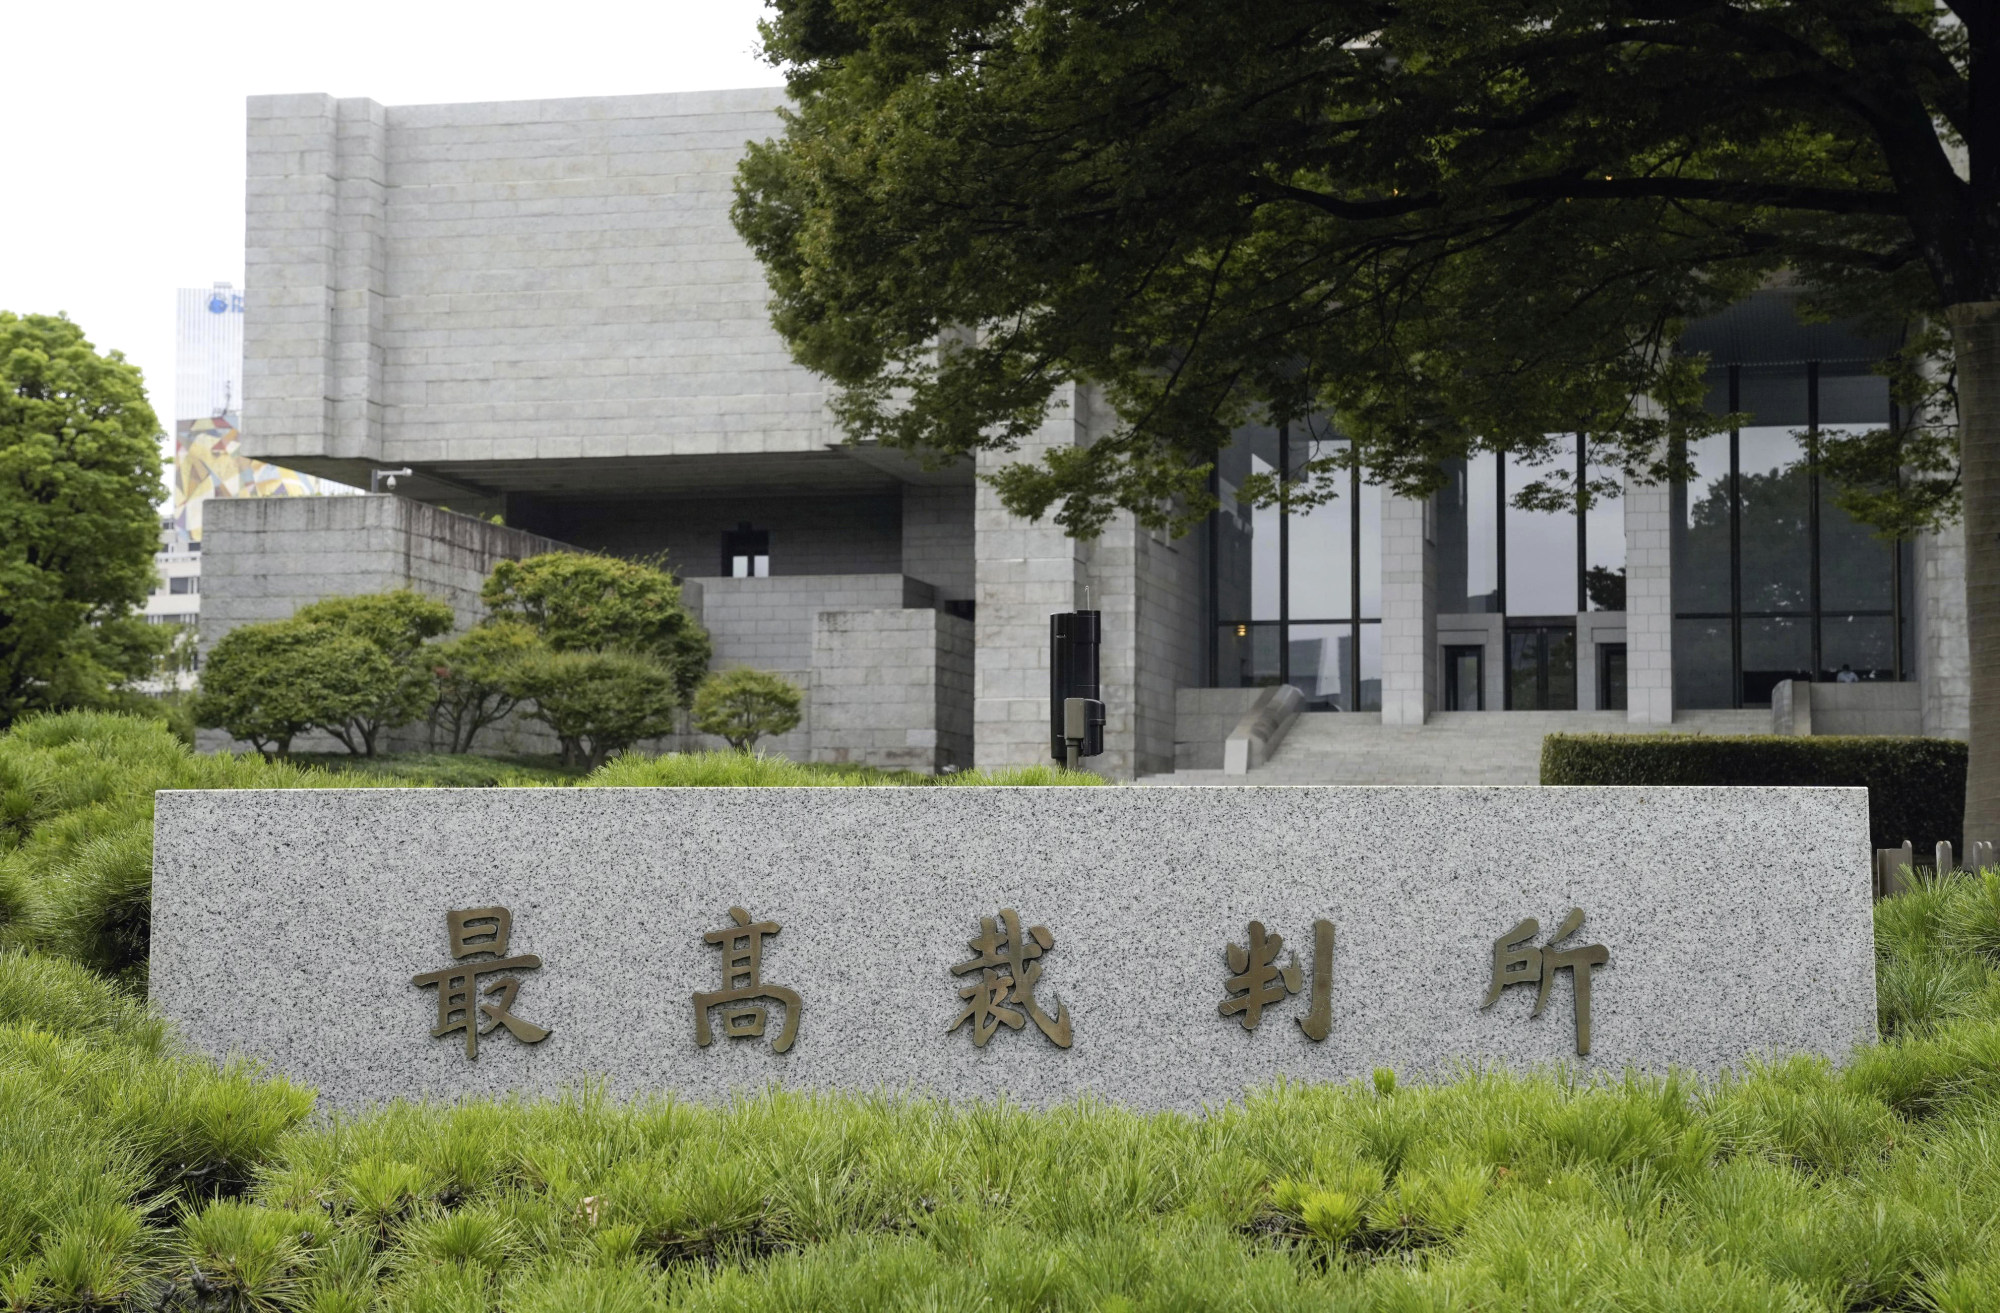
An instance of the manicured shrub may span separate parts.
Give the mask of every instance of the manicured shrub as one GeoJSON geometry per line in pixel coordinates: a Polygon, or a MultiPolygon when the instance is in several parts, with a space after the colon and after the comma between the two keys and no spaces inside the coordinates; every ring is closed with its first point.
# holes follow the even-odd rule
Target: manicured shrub
{"type": "Polygon", "coordinates": [[[517,705],[511,682],[517,663],[540,650],[541,642],[531,627],[516,621],[498,620],[479,625],[464,634],[425,649],[424,660],[436,681],[430,723],[441,734],[445,751],[455,754],[470,753],[480,731],[505,717],[517,705]]]}
{"type": "Polygon", "coordinates": [[[802,694],[798,688],[780,676],[745,667],[710,674],[695,691],[691,720],[698,731],[722,738],[739,752],[750,752],[760,737],[784,735],[800,723],[802,694]]]}
{"type": "Polygon", "coordinates": [[[379,653],[381,660],[370,668],[379,671],[369,683],[369,697],[340,714],[326,713],[314,723],[334,736],[352,754],[373,756],[380,732],[417,721],[429,711],[436,699],[436,685],[425,647],[428,640],[450,632],[456,616],[448,605],[407,588],[373,594],[328,597],[300,609],[292,619],[365,642],[379,653]]]}
{"type": "Polygon", "coordinates": [[[1842,786],[1868,788],[1873,846],[1887,849],[1911,840],[1925,859],[1939,840],[1960,843],[1967,754],[1966,744],[1955,740],[1882,736],[1714,736],[1659,734],[1550,734],[1543,742],[1540,781],[1546,785],[1842,786]]]}
{"type": "Polygon", "coordinates": [[[203,727],[223,729],[270,757],[286,755],[294,738],[316,727],[346,727],[356,720],[373,714],[384,688],[394,682],[394,665],[380,649],[356,635],[296,619],[240,626],[218,640],[210,655],[194,705],[195,720],[203,727]]]}
{"type": "Polygon", "coordinates": [[[657,564],[579,553],[554,553],[496,564],[481,593],[494,619],[524,622],[553,652],[626,652],[650,657],[667,669],[679,705],[685,707],[707,669],[711,651],[709,636],[683,602],[679,583],[657,564]]]}
{"type": "Polygon", "coordinates": [[[557,737],[564,765],[594,767],[636,742],[672,732],[681,703],[672,671],[651,657],[625,652],[565,651],[540,650],[513,663],[507,688],[518,700],[531,705],[526,717],[543,723],[557,737]]]}

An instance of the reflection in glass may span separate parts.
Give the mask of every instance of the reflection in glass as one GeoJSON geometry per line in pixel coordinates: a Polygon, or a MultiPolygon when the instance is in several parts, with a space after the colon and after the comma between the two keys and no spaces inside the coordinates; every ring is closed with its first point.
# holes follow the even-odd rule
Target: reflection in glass
{"type": "MultiPolygon", "coordinates": [[[[1727,612],[1731,610],[1731,532],[1729,490],[1729,435],[1720,434],[1689,443],[1686,453],[1693,472],[1685,483],[1676,482],[1671,489],[1673,518],[1672,581],[1674,608],[1677,612],[1727,612]]],[[[1682,703],[1677,695],[1677,704],[1707,706],[1713,703],[1682,703]]]]}
{"type": "Polygon", "coordinates": [[[1801,439],[1791,428],[1743,428],[1738,439],[1738,477],[1741,603],[1744,612],[1805,611],[1811,606],[1811,475],[1801,439]]]}
{"type": "MultiPolygon", "coordinates": [[[[1279,618],[1279,593],[1281,553],[1280,510],[1275,506],[1246,507],[1252,524],[1250,589],[1251,597],[1250,617],[1255,620],[1274,620],[1279,618]]],[[[1249,463],[1252,474],[1271,474],[1275,468],[1253,453],[1249,463]]]]}
{"type": "Polygon", "coordinates": [[[1360,601],[1359,616],[1365,619],[1381,617],[1381,524],[1383,489],[1378,485],[1361,483],[1357,504],[1360,517],[1360,601]]]}
{"type": "Polygon", "coordinates": [[[1692,708],[1726,708],[1735,706],[1731,658],[1732,622],[1726,618],[1679,618],[1673,624],[1672,655],[1675,706],[1692,708]]]}
{"type": "Polygon", "coordinates": [[[1554,458],[1539,466],[1524,465],[1518,457],[1508,456],[1504,465],[1506,566],[1505,603],[1508,615],[1543,617],[1577,612],[1577,524],[1574,512],[1527,511],[1512,503],[1516,495],[1533,482],[1567,490],[1574,490],[1576,462],[1573,436],[1560,436],[1554,458]]]}
{"type": "Polygon", "coordinates": [[[1829,614],[1821,618],[1821,680],[1839,682],[1873,682],[1894,680],[1894,618],[1889,616],[1861,616],[1829,614]]]}
{"type": "Polygon", "coordinates": [[[1828,480],[1822,480],[1820,491],[1820,559],[1821,607],[1828,611],[1865,610],[1891,611],[1894,603],[1895,550],[1892,544],[1877,537],[1873,530],[1855,520],[1836,503],[1840,491],[1828,480]]]}
{"type": "MultiPolygon", "coordinates": [[[[1289,574],[1289,617],[1295,622],[1346,618],[1351,615],[1353,563],[1351,479],[1344,472],[1333,477],[1341,492],[1323,505],[1294,508],[1290,511],[1289,544],[1291,567],[1289,574]]],[[[1308,460],[1328,454],[1332,444],[1293,437],[1290,469],[1298,470],[1308,460]]],[[[1293,664],[1295,677],[1301,668],[1293,664]]]]}
{"type": "Polygon", "coordinates": [[[1274,685],[1279,682],[1279,662],[1278,639],[1280,626],[1274,622],[1244,622],[1218,626],[1217,658],[1218,662],[1218,685],[1225,687],[1258,687],[1274,685]]]}
{"type": "Polygon", "coordinates": [[[1446,485],[1439,495],[1437,520],[1438,608],[1441,613],[1490,613],[1498,610],[1498,517],[1497,458],[1491,453],[1477,453],[1468,460],[1445,462],[1446,485]]]}
{"type": "Polygon", "coordinates": [[[1306,698],[1306,710],[1352,710],[1348,689],[1354,659],[1353,626],[1348,623],[1311,625],[1294,623],[1290,628],[1290,681],[1306,698]]]}
{"type": "Polygon", "coordinates": [[[1359,710],[1380,712],[1382,706],[1382,673],[1381,626],[1379,622],[1369,622],[1359,625],[1360,673],[1358,685],[1359,710]]]}
{"type": "Polygon", "coordinates": [[[1506,631],[1508,708],[1514,710],[1574,710],[1576,706],[1576,627],[1571,625],[1509,626],[1506,631]]]}
{"type": "Polygon", "coordinates": [[[1806,617],[1746,618],[1742,622],[1742,706],[1769,706],[1776,684],[1786,679],[1811,680],[1811,621],[1806,617]]]}
{"type": "MultiPolygon", "coordinates": [[[[1586,571],[1584,584],[1588,610],[1621,612],[1626,609],[1626,551],[1623,490],[1615,495],[1597,498],[1584,514],[1585,556],[1586,571]]],[[[1620,472],[1615,465],[1605,466],[1592,458],[1588,472],[1593,481],[1604,478],[1619,480],[1620,472]]]]}

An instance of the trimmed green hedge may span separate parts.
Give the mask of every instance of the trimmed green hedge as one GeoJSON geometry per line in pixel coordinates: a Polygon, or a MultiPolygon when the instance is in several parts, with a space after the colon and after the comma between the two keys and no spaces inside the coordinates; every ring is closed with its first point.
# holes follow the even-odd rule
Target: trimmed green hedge
{"type": "Polygon", "coordinates": [[[1925,855],[1942,839],[1960,847],[1968,747],[1957,740],[1884,736],[1712,736],[1665,734],[1550,734],[1544,739],[1540,770],[1542,785],[1843,786],[1868,788],[1872,838],[1876,848],[1895,847],[1909,839],[1925,855]]]}

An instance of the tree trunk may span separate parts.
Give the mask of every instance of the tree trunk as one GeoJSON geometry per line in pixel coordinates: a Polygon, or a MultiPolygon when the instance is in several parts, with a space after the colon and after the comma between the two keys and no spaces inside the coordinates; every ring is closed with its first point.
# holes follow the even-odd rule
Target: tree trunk
{"type": "Polygon", "coordinates": [[[1970,751],[1964,815],[1963,852],[1975,841],[2000,841],[2000,302],[1958,303],[1947,310],[1954,340],[1964,514],[1966,610],[1970,664],[1970,751]]]}

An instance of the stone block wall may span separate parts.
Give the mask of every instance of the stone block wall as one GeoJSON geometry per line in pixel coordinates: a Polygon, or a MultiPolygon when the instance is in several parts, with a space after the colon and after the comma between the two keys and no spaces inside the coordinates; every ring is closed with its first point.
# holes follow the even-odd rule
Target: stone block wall
{"type": "Polygon", "coordinates": [[[1667,483],[1641,484],[1628,478],[1624,488],[1627,576],[1626,642],[1627,646],[1627,721],[1665,725],[1675,720],[1672,657],[1672,501],[1667,483]]]}
{"type": "Polygon", "coordinates": [[[478,594],[496,562],[569,549],[566,544],[391,495],[355,496],[217,499],[206,504],[203,561],[204,592],[200,636],[203,654],[238,624],[286,619],[302,606],[327,596],[355,595],[409,587],[451,604],[463,629],[486,614],[478,594]]]}
{"type": "MultiPolygon", "coordinates": [[[[982,480],[975,491],[976,664],[975,669],[975,765],[984,768],[1050,761],[1048,615],[1082,608],[1087,590],[1085,548],[1049,519],[1031,523],[1005,510],[993,489],[982,480]]],[[[1087,428],[1076,410],[1080,388],[1066,384],[1039,431],[1012,453],[981,452],[975,468],[981,475],[1016,461],[1038,460],[1052,448],[1086,444],[1087,428]]]]}
{"type": "Polygon", "coordinates": [[[973,624],[940,611],[915,609],[820,611],[815,620],[811,677],[811,760],[821,762],[850,762],[926,773],[967,767],[972,761],[973,624]]]}
{"type": "Polygon", "coordinates": [[[1970,731],[1970,660],[1966,605],[1966,562],[1962,524],[1940,532],[1922,535],[1910,548],[1916,553],[1914,616],[1916,639],[1916,669],[1912,674],[1921,681],[1923,696],[1921,712],[1924,734],[1965,739],[1970,731]]]}
{"type": "Polygon", "coordinates": [[[905,485],[902,497],[901,551],[903,573],[935,586],[940,601],[970,601],[977,591],[974,557],[974,487],[969,483],[963,486],[905,485]]]}
{"type": "Polygon", "coordinates": [[[318,94],[249,98],[244,431],[254,454],[309,468],[325,460],[412,463],[822,450],[839,436],[825,408],[825,384],[795,363],[767,319],[764,271],[728,222],[735,169],[746,141],[778,134],[782,88],[756,90],[400,107],[318,94]]]}
{"type": "Polygon", "coordinates": [[[1385,495],[1382,500],[1381,587],[1382,721],[1386,724],[1422,725],[1437,703],[1437,619],[1436,615],[1437,569],[1431,500],[1385,495]]]}

